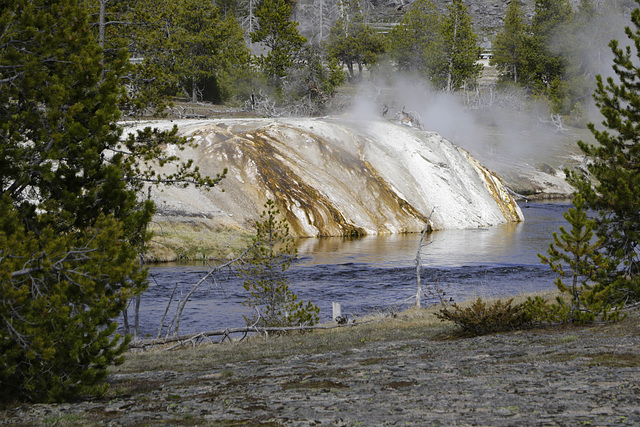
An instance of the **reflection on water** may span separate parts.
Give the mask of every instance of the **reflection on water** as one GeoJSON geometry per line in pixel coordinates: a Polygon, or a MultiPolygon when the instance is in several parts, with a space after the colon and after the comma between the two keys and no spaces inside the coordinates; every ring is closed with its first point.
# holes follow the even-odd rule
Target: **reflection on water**
{"type": "MultiPolygon", "coordinates": [[[[529,203],[520,205],[527,220],[522,223],[513,223],[492,227],[472,229],[435,231],[426,237],[422,253],[423,267],[453,267],[487,265],[510,265],[519,264],[536,265],[540,263],[536,253],[545,252],[551,240],[551,233],[557,230],[564,222],[562,215],[570,205],[565,200],[546,203],[529,203]]],[[[299,255],[304,265],[338,264],[348,262],[371,264],[383,267],[414,265],[420,235],[415,234],[384,236],[370,236],[350,239],[340,238],[300,239],[298,246],[299,255]]]]}
{"type": "MultiPolygon", "coordinates": [[[[564,224],[562,213],[569,207],[568,202],[522,204],[525,223],[475,229],[436,231],[427,237],[421,253],[423,285],[437,283],[455,300],[459,301],[481,296],[505,296],[554,288],[552,272],[538,260],[537,253],[545,252],[551,240],[551,234],[564,224]]],[[[415,293],[415,261],[419,234],[386,236],[371,236],[355,239],[334,238],[302,239],[298,242],[299,260],[289,269],[290,287],[304,300],[311,300],[321,308],[322,322],[330,319],[332,302],[340,302],[345,312],[356,315],[372,311],[406,307],[415,293]]],[[[232,271],[226,270],[201,286],[191,299],[182,317],[180,332],[185,333],[245,325],[242,316],[248,310],[241,305],[246,296],[241,282],[232,271]]],[[[151,268],[152,283],[143,296],[141,328],[144,334],[155,335],[171,294],[176,289],[173,306],[208,272],[205,266],[174,265],[151,268]]],[[[171,307],[166,317],[169,323],[176,309],[171,307]]]]}

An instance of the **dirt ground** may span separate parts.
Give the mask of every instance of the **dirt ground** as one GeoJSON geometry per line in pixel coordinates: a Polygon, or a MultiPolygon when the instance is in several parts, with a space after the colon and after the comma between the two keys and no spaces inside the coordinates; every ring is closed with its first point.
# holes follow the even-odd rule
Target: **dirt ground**
{"type": "Polygon", "coordinates": [[[534,425],[640,425],[640,315],[636,309],[619,324],[537,329],[469,338],[455,338],[446,333],[419,332],[406,333],[398,322],[387,327],[384,340],[376,332],[377,326],[361,326],[341,335],[313,333],[255,343],[203,345],[191,350],[165,352],[155,351],[133,355],[110,375],[111,390],[106,398],[65,404],[15,406],[0,413],[0,425],[258,425],[283,426],[476,425],[489,426],[534,425]]]}

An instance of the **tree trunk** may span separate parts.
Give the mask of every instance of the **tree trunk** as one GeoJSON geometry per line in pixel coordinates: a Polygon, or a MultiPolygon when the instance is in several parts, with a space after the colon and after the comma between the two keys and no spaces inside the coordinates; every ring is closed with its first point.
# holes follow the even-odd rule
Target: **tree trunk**
{"type": "Polygon", "coordinates": [[[324,11],[323,13],[324,0],[320,0],[320,17],[319,36],[319,43],[321,43],[323,39],[323,17],[324,11]]]}
{"type": "Polygon", "coordinates": [[[104,49],[105,45],[105,37],[106,32],[105,30],[106,22],[105,24],[106,14],[106,4],[108,0],[99,0],[99,37],[98,41],[100,46],[104,49]]]}
{"type": "Polygon", "coordinates": [[[139,335],[139,316],[141,300],[141,295],[137,295],[135,298],[135,302],[134,323],[134,340],[137,340],[139,335]]]}
{"type": "Polygon", "coordinates": [[[451,48],[449,62],[448,66],[447,85],[447,91],[450,92],[452,91],[453,80],[454,66],[454,59],[457,46],[458,42],[457,37],[458,23],[458,19],[457,17],[454,23],[452,40],[453,40],[451,48]]]}

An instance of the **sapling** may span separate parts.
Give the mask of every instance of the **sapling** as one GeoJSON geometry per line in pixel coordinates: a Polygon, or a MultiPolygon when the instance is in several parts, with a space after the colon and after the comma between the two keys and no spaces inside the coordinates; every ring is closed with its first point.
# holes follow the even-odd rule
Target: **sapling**
{"type": "Polygon", "coordinates": [[[592,322],[599,316],[606,320],[616,320],[620,314],[617,307],[610,313],[611,308],[608,296],[611,291],[611,286],[595,285],[598,275],[605,273],[609,267],[609,261],[596,251],[603,244],[603,238],[594,241],[594,233],[595,221],[588,219],[584,198],[578,193],[573,200],[573,208],[568,209],[563,216],[571,226],[570,230],[560,227],[560,234],[553,232],[553,238],[554,242],[550,244],[547,252],[548,256],[538,254],[542,262],[548,265],[558,276],[555,283],[559,291],[565,294],[569,294],[571,302],[569,306],[562,296],[557,297],[555,304],[548,305],[541,302],[539,298],[529,300],[529,307],[538,307],[534,310],[546,320],[569,322],[580,324],[592,322]],[[568,283],[564,282],[565,277],[569,279],[568,283]]]}
{"type": "Polygon", "coordinates": [[[280,213],[273,200],[268,200],[264,206],[265,210],[260,216],[260,220],[256,222],[256,234],[253,240],[253,244],[248,253],[247,262],[239,271],[240,275],[246,278],[243,285],[244,289],[250,293],[243,305],[252,308],[253,315],[244,317],[247,325],[259,327],[279,327],[305,325],[311,326],[318,322],[319,308],[310,302],[305,303],[295,294],[289,288],[286,271],[297,254],[297,250],[293,245],[294,240],[290,233],[289,225],[284,217],[279,219],[280,213]]]}

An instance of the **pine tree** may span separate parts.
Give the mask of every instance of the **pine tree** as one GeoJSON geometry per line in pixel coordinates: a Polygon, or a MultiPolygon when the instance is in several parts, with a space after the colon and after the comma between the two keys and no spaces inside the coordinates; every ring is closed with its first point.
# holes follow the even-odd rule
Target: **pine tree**
{"type": "Polygon", "coordinates": [[[611,25],[614,12],[608,9],[613,6],[601,3],[596,6],[593,0],[581,0],[577,8],[574,12],[571,24],[564,32],[556,51],[566,59],[563,79],[566,83],[566,90],[558,94],[554,101],[556,105],[555,112],[560,112],[575,123],[583,125],[586,118],[586,114],[596,83],[595,75],[606,67],[608,57],[603,50],[611,39],[617,37],[622,30],[616,25],[611,25]]]}
{"type": "Polygon", "coordinates": [[[312,325],[318,322],[319,308],[310,302],[305,304],[289,289],[288,282],[285,274],[297,252],[293,245],[293,239],[290,235],[288,224],[284,218],[278,219],[280,213],[272,200],[268,200],[264,206],[265,210],[260,216],[261,220],[256,222],[256,233],[247,263],[240,271],[240,275],[247,277],[243,285],[250,295],[243,304],[256,312],[249,316],[245,316],[246,324],[262,327],[279,327],[305,325],[312,325]]]}
{"type": "Polygon", "coordinates": [[[597,76],[597,87],[593,96],[604,119],[602,123],[604,130],[597,129],[594,124],[587,125],[599,144],[593,145],[580,141],[579,146],[589,159],[586,175],[576,172],[570,174],[569,179],[586,201],[588,207],[597,212],[596,233],[603,241],[601,251],[614,267],[606,277],[599,280],[602,286],[613,286],[616,291],[615,296],[619,301],[640,300],[640,261],[639,257],[640,227],[640,73],[637,62],[640,57],[640,9],[635,9],[630,16],[634,28],[626,27],[625,31],[631,42],[629,46],[621,47],[615,39],[609,44],[614,56],[613,69],[617,78],[609,77],[605,82],[601,76],[597,76]]]}
{"type": "Polygon", "coordinates": [[[503,29],[496,37],[493,49],[493,56],[491,60],[491,64],[496,66],[502,71],[503,75],[511,78],[514,83],[518,83],[518,75],[521,64],[523,60],[523,46],[525,35],[525,24],[523,20],[523,14],[519,0],[512,0],[507,7],[503,29]]]}
{"type": "Polygon", "coordinates": [[[390,51],[398,69],[405,72],[417,72],[429,79],[436,74],[442,61],[442,36],[440,28],[440,17],[434,4],[428,0],[420,0],[412,4],[411,8],[404,16],[401,22],[393,28],[389,35],[390,51]]]}
{"type": "Polygon", "coordinates": [[[120,362],[129,341],[114,333],[117,326],[114,320],[132,297],[140,294],[146,287],[146,269],[141,267],[139,257],[148,238],[146,228],[155,210],[150,199],[139,198],[141,191],[154,183],[215,185],[221,177],[202,177],[189,161],[172,172],[158,174],[153,166],[170,164],[178,158],[164,155],[163,145],[174,142],[178,148],[189,142],[177,137],[175,128],[169,132],[146,129],[121,140],[119,103],[124,99],[123,76],[129,72],[128,52],[120,50],[106,67],[103,52],[90,28],[87,10],[75,0],[33,0],[28,2],[9,1],[0,13],[0,132],[0,352],[0,400],[25,399],[35,401],[65,400],[81,394],[104,392],[106,386],[103,382],[109,365],[120,362]]]}
{"type": "Polygon", "coordinates": [[[365,21],[359,2],[352,0],[343,0],[341,4],[341,15],[331,28],[327,45],[328,57],[334,58],[347,67],[349,77],[353,80],[362,78],[363,67],[374,65],[377,61],[380,54],[384,52],[384,41],[365,21]],[[355,73],[356,65],[358,69],[357,77],[355,73]]]}
{"type": "Polygon", "coordinates": [[[322,115],[327,114],[327,104],[332,98],[338,86],[345,81],[345,73],[335,58],[326,59],[323,55],[319,46],[305,45],[301,50],[299,57],[299,65],[290,69],[290,75],[282,91],[284,99],[291,101],[298,115],[322,115]]]}
{"type": "Polygon", "coordinates": [[[118,75],[126,69],[126,55],[107,72],[101,66],[102,52],[88,26],[86,11],[73,0],[51,1],[35,0],[28,2],[7,2],[0,16],[0,123],[0,311],[2,322],[0,329],[0,399],[61,400],[78,394],[101,392],[107,366],[118,362],[127,345],[114,332],[116,325],[112,320],[130,297],[144,289],[146,271],[138,266],[136,245],[127,238],[151,219],[153,209],[138,210],[136,194],[128,189],[123,172],[123,155],[105,157],[105,153],[119,143],[118,75]]]}
{"type": "Polygon", "coordinates": [[[234,94],[236,81],[242,77],[250,62],[250,54],[245,44],[243,31],[235,18],[232,14],[223,15],[218,7],[206,0],[170,1],[158,3],[153,0],[135,2],[135,8],[132,12],[131,20],[139,19],[132,32],[135,38],[131,44],[136,47],[136,56],[144,58],[136,71],[136,84],[147,72],[152,80],[154,89],[161,90],[167,95],[182,94],[194,102],[205,100],[213,102],[221,102],[229,99],[234,94]]]}
{"type": "Polygon", "coordinates": [[[606,320],[617,319],[619,312],[616,308],[611,315],[611,308],[609,300],[610,288],[595,285],[599,276],[603,275],[610,267],[603,255],[596,253],[604,241],[603,237],[593,243],[595,222],[588,218],[583,197],[578,193],[573,200],[574,207],[564,213],[564,218],[572,227],[568,232],[564,227],[560,227],[560,235],[554,232],[553,237],[554,243],[550,244],[548,251],[548,257],[538,254],[542,262],[549,265],[552,270],[559,275],[555,283],[560,292],[570,294],[571,306],[567,305],[562,297],[557,298],[556,304],[550,306],[548,317],[554,320],[567,321],[580,324],[592,322],[599,316],[606,320]],[[570,275],[570,284],[566,284],[562,279],[570,275]]]}
{"type": "Polygon", "coordinates": [[[476,63],[478,55],[477,37],[473,31],[470,17],[462,0],[453,0],[452,4],[447,6],[447,14],[443,19],[441,29],[444,42],[444,57],[445,61],[442,79],[442,84],[447,91],[453,91],[468,83],[475,83],[481,71],[481,65],[476,63]]]}
{"type": "Polygon", "coordinates": [[[528,31],[529,35],[525,40],[524,53],[524,61],[521,68],[522,81],[527,83],[533,92],[547,97],[556,107],[556,113],[566,113],[562,107],[563,100],[567,87],[565,79],[565,72],[567,65],[567,59],[558,46],[561,41],[567,40],[573,17],[572,7],[568,0],[536,0],[534,16],[528,31]]]}
{"type": "Polygon", "coordinates": [[[287,0],[264,0],[255,14],[257,21],[257,28],[250,35],[252,43],[261,43],[268,48],[267,53],[259,58],[259,63],[264,73],[275,87],[280,90],[283,83],[283,79],[287,77],[287,70],[295,64],[299,53],[306,40],[298,31],[296,22],[291,21],[291,3],[287,0]]]}
{"type": "MultiPolygon", "coordinates": [[[[90,0],[85,3],[87,9],[92,29],[99,44],[103,49],[103,62],[106,72],[114,67],[118,67],[123,51],[127,51],[132,59],[127,72],[120,75],[121,84],[126,86],[128,90],[120,96],[119,107],[124,116],[136,118],[148,114],[161,114],[171,103],[163,91],[164,87],[162,83],[167,77],[164,69],[152,66],[151,62],[146,62],[142,59],[150,56],[149,43],[153,38],[148,36],[154,26],[156,19],[154,15],[147,12],[151,0],[132,2],[124,0],[90,0]]],[[[162,13],[160,5],[156,3],[152,6],[156,12],[162,13]]]]}

